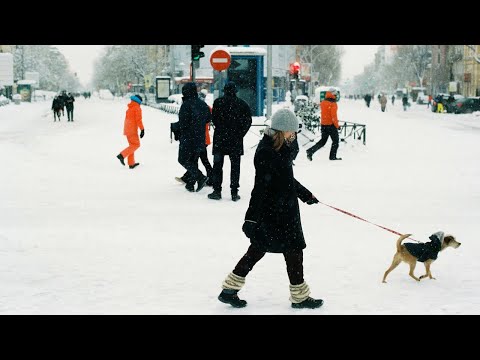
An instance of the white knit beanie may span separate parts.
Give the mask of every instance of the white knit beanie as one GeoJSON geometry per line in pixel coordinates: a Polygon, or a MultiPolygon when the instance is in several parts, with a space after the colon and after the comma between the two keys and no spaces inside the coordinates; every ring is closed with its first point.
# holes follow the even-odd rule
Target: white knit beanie
{"type": "Polygon", "coordinates": [[[276,111],[273,115],[271,119],[271,128],[278,131],[284,131],[297,132],[299,128],[299,123],[297,118],[295,114],[291,110],[283,108],[276,111]]]}

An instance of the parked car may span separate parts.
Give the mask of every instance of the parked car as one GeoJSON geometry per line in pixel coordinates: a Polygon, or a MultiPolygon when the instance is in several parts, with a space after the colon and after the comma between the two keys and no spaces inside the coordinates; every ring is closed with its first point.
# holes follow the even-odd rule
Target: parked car
{"type": "Polygon", "coordinates": [[[428,102],[428,96],[423,92],[419,92],[417,96],[417,104],[427,104],[428,102]]]}
{"type": "Polygon", "coordinates": [[[480,97],[466,97],[468,98],[459,99],[456,103],[455,107],[455,111],[454,111],[456,114],[471,113],[475,111],[480,111],[480,97]]]}

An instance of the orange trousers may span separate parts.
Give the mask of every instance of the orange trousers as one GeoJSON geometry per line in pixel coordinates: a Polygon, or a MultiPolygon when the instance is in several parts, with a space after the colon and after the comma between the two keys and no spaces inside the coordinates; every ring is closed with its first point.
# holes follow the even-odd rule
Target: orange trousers
{"type": "Polygon", "coordinates": [[[131,135],[126,135],[129,146],[122,151],[121,153],[124,158],[128,158],[128,165],[133,165],[135,162],[134,153],[140,146],[140,142],[139,135],[137,134],[133,134],[131,135]]]}

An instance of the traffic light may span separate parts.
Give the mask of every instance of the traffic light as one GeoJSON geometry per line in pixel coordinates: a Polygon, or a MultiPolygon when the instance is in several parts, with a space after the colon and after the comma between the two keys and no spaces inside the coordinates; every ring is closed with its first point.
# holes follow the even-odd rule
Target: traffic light
{"type": "Polygon", "coordinates": [[[200,59],[201,58],[205,56],[204,52],[200,51],[205,45],[191,45],[191,57],[192,61],[199,61],[200,59]]]}
{"type": "Polygon", "coordinates": [[[293,75],[295,79],[299,79],[300,65],[298,62],[294,62],[296,63],[293,63],[293,75]]]}

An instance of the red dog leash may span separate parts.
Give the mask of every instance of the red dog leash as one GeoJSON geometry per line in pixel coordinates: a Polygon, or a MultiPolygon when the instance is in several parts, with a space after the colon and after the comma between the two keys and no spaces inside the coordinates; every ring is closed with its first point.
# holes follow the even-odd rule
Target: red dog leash
{"type": "MultiPolygon", "coordinates": [[[[388,228],[371,222],[356,215],[349,212],[335,207],[319,201],[319,203],[320,203],[331,208],[350,216],[358,219],[376,226],[395,234],[400,236],[404,234],[402,234],[394,230],[388,228]]],[[[419,242],[421,242],[410,237],[408,238],[414,241],[419,242]]]]}

